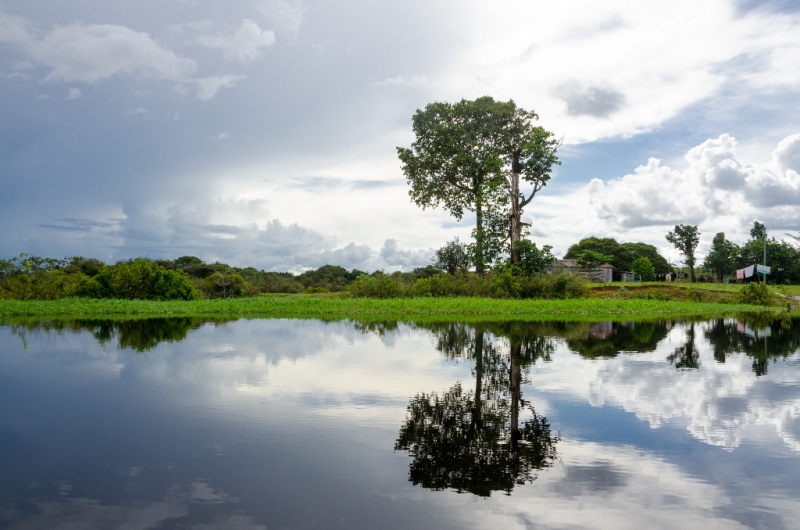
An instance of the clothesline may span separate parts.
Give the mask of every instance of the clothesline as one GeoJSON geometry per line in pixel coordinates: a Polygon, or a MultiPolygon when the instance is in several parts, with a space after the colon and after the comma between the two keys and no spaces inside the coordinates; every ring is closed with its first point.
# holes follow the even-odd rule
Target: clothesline
{"type": "Polygon", "coordinates": [[[752,265],[736,271],[736,276],[737,280],[739,280],[753,277],[755,273],[756,265],[752,265]]]}

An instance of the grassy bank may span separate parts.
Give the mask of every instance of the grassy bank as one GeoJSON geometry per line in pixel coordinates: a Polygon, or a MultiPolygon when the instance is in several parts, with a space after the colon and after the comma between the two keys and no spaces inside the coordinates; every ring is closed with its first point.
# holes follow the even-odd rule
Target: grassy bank
{"type": "Polygon", "coordinates": [[[428,315],[433,316],[542,317],[558,315],[608,315],[667,316],[774,311],[778,309],[737,304],[709,303],[685,301],[611,298],[594,298],[559,300],[516,300],[473,298],[427,298],[371,299],[323,296],[293,295],[218,300],[166,301],[67,299],[53,301],[24,301],[0,300],[0,319],[27,317],[41,317],[56,318],[134,316],[148,317],[163,316],[239,316],[292,317],[302,316],[337,317],[428,315]]]}

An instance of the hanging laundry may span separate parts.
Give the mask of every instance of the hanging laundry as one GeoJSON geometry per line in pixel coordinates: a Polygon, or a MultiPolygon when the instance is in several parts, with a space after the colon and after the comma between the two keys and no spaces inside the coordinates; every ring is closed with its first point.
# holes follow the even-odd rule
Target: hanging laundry
{"type": "Polygon", "coordinates": [[[744,269],[740,269],[736,271],[736,278],[737,280],[744,279],[744,269]]]}
{"type": "Polygon", "coordinates": [[[752,265],[748,267],[744,268],[745,278],[749,278],[753,276],[755,271],[755,265],[752,265]]]}

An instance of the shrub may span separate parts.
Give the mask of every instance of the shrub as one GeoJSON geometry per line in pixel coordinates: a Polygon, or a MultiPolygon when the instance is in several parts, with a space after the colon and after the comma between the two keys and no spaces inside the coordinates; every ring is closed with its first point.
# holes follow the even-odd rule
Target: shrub
{"type": "Polygon", "coordinates": [[[81,273],[67,274],[61,269],[34,274],[19,274],[7,280],[4,286],[5,293],[3,297],[19,300],[52,300],[81,295],[90,278],[81,273]]]}
{"type": "Polygon", "coordinates": [[[372,276],[362,275],[354,282],[348,286],[349,291],[356,297],[379,298],[396,298],[406,296],[406,287],[399,282],[383,274],[376,274],[372,276]]]}
{"type": "Polygon", "coordinates": [[[454,276],[456,272],[468,269],[471,263],[468,246],[462,243],[457,236],[455,239],[447,243],[442,247],[435,251],[435,267],[454,276]]]}
{"type": "Polygon", "coordinates": [[[312,286],[305,290],[306,295],[307,294],[329,293],[331,292],[329,288],[324,287],[312,286]]]}
{"type": "Polygon", "coordinates": [[[178,270],[166,270],[155,263],[144,259],[137,259],[131,262],[122,262],[112,266],[104,266],[86,285],[84,292],[87,297],[94,298],[148,299],[151,300],[189,300],[197,298],[197,292],[186,274],[178,270]]]}
{"type": "Polygon", "coordinates": [[[217,271],[203,279],[201,285],[202,292],[211,298],[220,298],[239,297],[247,294],[247,284],[240,274],[229,270],[221,272],[217,271]]]}
{"type": "Polygon", "coordinates": [[[639,274],[641,281],[653,281],[655,278],[655,273],[653,265],[647,257],[640,257],[633,261],[631,268],[632,272],[639,274]]]}
{"type": "Polygon", "coordinates": [[[767,306],[776,305],[775,297],[769,290],[766,284],[753,282],[744,285],[737,296],[736,300],[738,303],[756,305],[767,306]]]}

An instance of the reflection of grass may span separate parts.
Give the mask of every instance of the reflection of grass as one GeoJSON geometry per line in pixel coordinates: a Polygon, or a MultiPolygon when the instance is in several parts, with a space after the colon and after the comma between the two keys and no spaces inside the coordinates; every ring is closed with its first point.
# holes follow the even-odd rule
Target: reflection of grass
{"type": "Polygon", "coordinates": [[[220,300],[175,301],[166,302],[118,300],[65,299],[56,301],[22,301],[0,300],[0,318],[35,316],[52,317],[147,316],[224,316],[246,316],[324,317],[401,316],[406,315],[459,317],[466,316],[539,317],[573,315],[621,315],[654,316],[728,313],[770,310],[760,307],[732,304],[657,300],[634,298],[595,298],[564,300],[506,300],[475,298],[413,298],[381,300],[340,297],[292,295],[220,300]]]}

